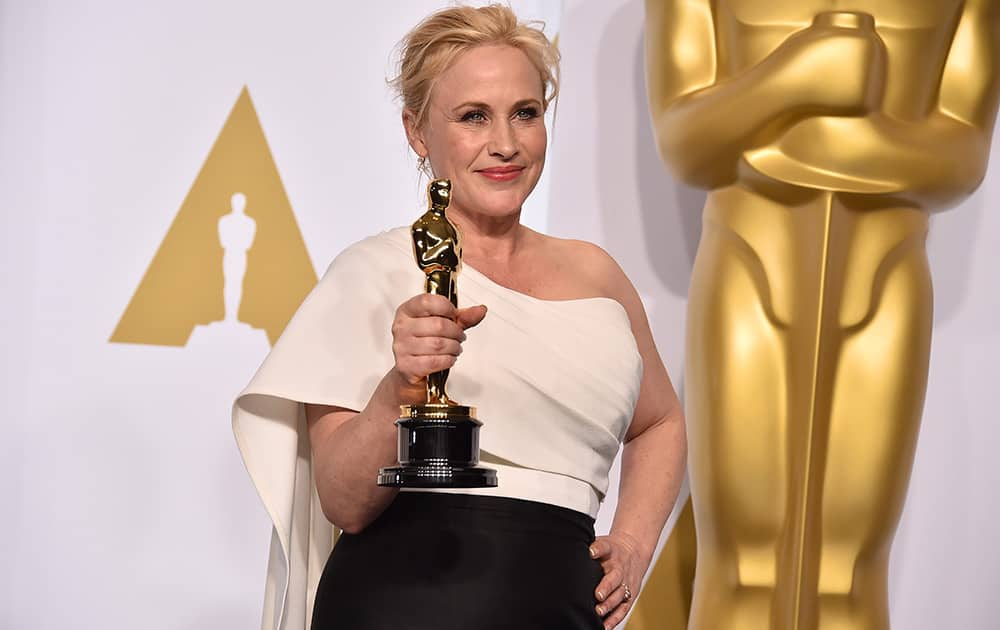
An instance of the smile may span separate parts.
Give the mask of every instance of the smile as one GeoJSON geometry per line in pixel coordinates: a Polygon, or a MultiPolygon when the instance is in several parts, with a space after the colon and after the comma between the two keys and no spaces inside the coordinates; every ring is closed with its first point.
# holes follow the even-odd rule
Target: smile
{"type": "Polygon", "coordinates": [[[520,166],[503,166],[484,169],[476,171],[476,172],[493,181],[510,181],[515,179],[523,172],[524,168],[520,166]]]}

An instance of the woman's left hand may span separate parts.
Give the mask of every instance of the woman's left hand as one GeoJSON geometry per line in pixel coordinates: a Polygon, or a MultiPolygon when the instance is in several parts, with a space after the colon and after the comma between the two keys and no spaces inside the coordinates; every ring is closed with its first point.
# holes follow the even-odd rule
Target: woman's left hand
{"type": "Polygon", "coordinates": [[[624,619],[636,597],[649,562],[639,550],[639,545],[630,535],[613,533],[598,537],[590,546],[591,557],[600,562],[605,574],[595,590],[595,596],[597,600],[596,611],[603,620],[605,630],[611,630],[624,619]]]}

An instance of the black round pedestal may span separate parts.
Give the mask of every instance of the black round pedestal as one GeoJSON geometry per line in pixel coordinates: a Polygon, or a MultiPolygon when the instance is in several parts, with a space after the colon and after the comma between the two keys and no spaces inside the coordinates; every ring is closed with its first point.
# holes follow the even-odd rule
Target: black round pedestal
{"type": "Polygon", "coordinates": [[[470,407],[427,404],[402,407],[403,417],[396,421],[398,429],[398,450],[399,466],[380,469],[377,482],[379,486],[424,488],[441,487],[497,487],[496,470],[479,467],[479,430],[482,425],[475,417],[475,409],[470,407]]]}

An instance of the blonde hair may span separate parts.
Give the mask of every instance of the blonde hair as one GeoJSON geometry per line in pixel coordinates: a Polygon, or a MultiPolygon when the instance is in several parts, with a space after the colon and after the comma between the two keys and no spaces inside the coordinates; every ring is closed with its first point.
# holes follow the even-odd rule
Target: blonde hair
{"type": "Polygon", "coordinates": [[[506,45],[522,50],[538,71],[542,85],[543,105],[545,109],[557,97],[559,53],[555,44],[549,41],[542,31],[543,24],[539,22],[520,22],[510,7],[498,4],[492,4],[481,7],[457,6],[441,10],[427,17],[405,36],[399,45],[399,73],[390,83],[400,97],[404,108],[413,112],[416,126],[422,126],[427,116],[427,107],[436,79],[447,70],[460,54],[474,47],[484,45],[506,45]]]}

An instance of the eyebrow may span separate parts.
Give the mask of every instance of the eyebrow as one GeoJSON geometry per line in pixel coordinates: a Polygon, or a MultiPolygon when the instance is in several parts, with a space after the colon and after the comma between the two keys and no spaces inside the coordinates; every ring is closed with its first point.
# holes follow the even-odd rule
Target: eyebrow
{"type": "MultiPolygon", "coordinates": [[[[456,111],[468,107],[490,111],[492,108],[487,103],[471,101],[469,102],[465,102],[455,107],[452,111],[456,111]]],[[[541,106],[542,102],[535,98],[520,99],[513,105],[512,109],[518,109],[528,105],[532,105],[541,106]]]]}

